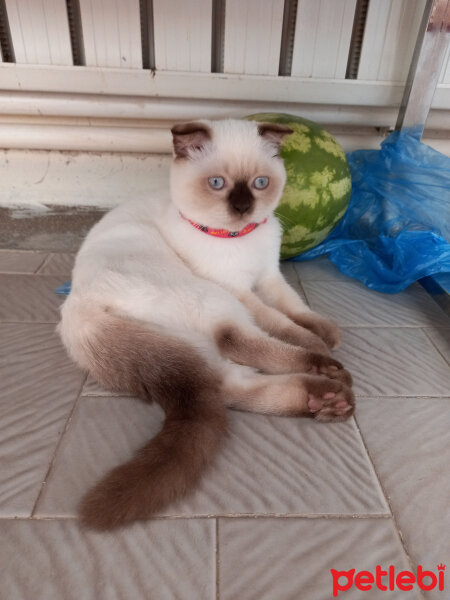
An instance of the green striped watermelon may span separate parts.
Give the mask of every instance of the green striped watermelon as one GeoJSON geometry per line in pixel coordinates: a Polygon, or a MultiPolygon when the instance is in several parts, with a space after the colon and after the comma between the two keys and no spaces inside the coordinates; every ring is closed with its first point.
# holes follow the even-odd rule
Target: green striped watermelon
{"type": "Polygon", "coordinates": [[[284,160],[287,176],[287,182],[276,214],[283,226],[283,237],[281,249],[281,258],[285,259],[293,257],[315,246],[325,239],[345,213],[350,199],[351,189],[351,180],[349,168],[344,151],[332,135],[316,123],[293,115],[277,113],[258,113],[245,118],[252,120],[285,124],[295,131],[284,139],[281,150],[281,155],[284,160]]]}

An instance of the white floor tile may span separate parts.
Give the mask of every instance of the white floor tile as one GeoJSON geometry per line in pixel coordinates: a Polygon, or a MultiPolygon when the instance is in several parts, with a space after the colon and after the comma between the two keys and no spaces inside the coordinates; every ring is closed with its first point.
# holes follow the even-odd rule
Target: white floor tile
{"type": "Polygon", "coordinates": [[[135,524],[128,528],[108,533],[96,533],[81,529],[75,520],[57,521],[32,520],[24,521],[0,521],[0,597],[9,600],[172,600],[176,599],[211,600],[215,599],[215,559],[214,555],[215,533],[215,524],[213,520],[168,520],[135,524]]]}
{"type": "MultiPolygon", "coordinates": [[[[388,510],[353,421],[334,424],[320,424],[308,419],[271,418],[253,414],[230,411],[230,434],[218,455],[214,465],[205,474],[197,488],[187,497],[167,507],[163,514],[170,515],[305,514],[387,514],[388,510]]],[[[58,516],[75,515],[79,500],[89,488],[111,468],[129,459],[133,453],[160,429],[163,412],[155,406],[149,406],[130,398],[83,397],[79,401],[69,429],[61,443],[54,467],[40,500],[36,514],[40,516],[58,516]]]]}
{"type": "MultiPolygon", "coordinates": [[[[221,600],[285,600],[330,600],[333,596],[333,580],[330,570],[347,571],[351,569],[375,572],[376,566],[387,567],[393,564],[397,570],[410,569],[392,522],[388,519],[238,519],[219,519],[219,592],[221,600]]],[[[338,594],[337,598],[352,600],[378,600],[385,597],[382,591],[374,587],[371,591],[360,591],[355,586],[338,594]]],[[[421,598],[415,591],[409,592],[397,590],[397,595],[386,592],[386,599],[421,598]]],[[[348,580],[344,577],[340,580],[343,585],[348,580]]]]}
{"type": "Polygon", "coordinates": [[[422,330],[413,328],[349,328],[343,329],[343,344],[334,354],[353,375],[355,394],[361,396],[446,396],[450,388],[450,370],[443,358],[425,335],[422,330]]]}
{"type": "Polygon", "coordinates": [[[329,317],[342,326],[394,326],[417,327],[434,326],[439,327],[450,326],[450,320],[435,302],[419,284],[415,284],[399,294],[385,294],[373,291],[356,281],[340,282],[309,281],[302,283],[311,308],[319,313],[329,317]]]}
{"type": "MultiPolygon", "coordinates": [[[[360,400],[357,420],[378,474],[390,501],[395,518],[401,531],[407,551],[415,563],[436,570],[436,565],[442,563],[447,564],[450,556],[450,479],[449,475],[450,455],[450,398],[372,398],[360,400]]],[[[439,600],[446,595],[441,592],[428,593],[427,597],[439,600]]]]}

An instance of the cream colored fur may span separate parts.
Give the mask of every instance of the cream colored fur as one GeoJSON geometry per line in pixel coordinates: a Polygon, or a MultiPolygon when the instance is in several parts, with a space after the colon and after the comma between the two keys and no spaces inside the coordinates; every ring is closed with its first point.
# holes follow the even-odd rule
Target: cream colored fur
{"type": "MultiPolygon", "coordinates": [[[[141,321],[190,344],[201,352],[209,364],[220,369],[226,383],[228,373],[231,383],[254,373],[253,364],[236,368],[217,346],[217,332],[223,325],[231,323],[252,339],[259,336],[262,344],[268,344],[269,334],[285,340],[290,362],[283,359],[273,372],[301,370],[301,361],[297,363],[298,349],[289,344],[302,345],[310,350],[328,355],[327,346],[320,338],[301,326],[305,315],[322,324],[332,339],[330,345],[337,343],[337,329],[330,323],[313,314],[285,281],[279,271],[280,224],[273,213],[280,199],[285,180],[285,169],[272,138],[261,136],[256,122],[227,120],[215,122],[201,122],[212,134],[201,147],[189,148],[188,157],[173,161],[170,188],[146,200],[129,201],[111,211],[90,231],[77,256],[73,273],[72,290],[63,306],[60,334],[72,357],[84,368],[90,369],[90,356],[86,349],[90,340],[103,325],[105,312],[141,321]],[[270,187],[256,196],[255,208],[250,215],[231,215],[224,198],[207,188],[207,177],[223,174],[228,181],[245,178],[250,183],[258,176],[270,176],[270,187]],[[215,238],[199,231],[180,215],[180,210],[190,219],[211,227],[239,230],[249,222],[268,221],[246,236],[230,239],[215,238]]],[[[272,372],[269,364],[265,372],[272,372]]]]}
{"type": "Polygon", "coordinates": [[[78,253],[74,267],[71,292],[63,306],[59,332],[73,359],[111,390],[134,393],[146,401],[158,401],[167,416],[161,430],[130,461],[113,469],[84,498],[79,508],[83,524],[99,529],[110,529],[154,514],[195,486],[204,470],[211,462],[227,429],[225,406],[273,414],[311,416],[320,421],[341,421],[352,415],[354,402],[350,375],[328,353],[340,338],[336,326],[311,312],[280,275],[278,259],[282,229],[273,213],[280,199],[285,180],[284,164],[278,155],[280,140],[291,130],[278,126],[231,120],[180,125],[173,129],[175,154],[171,174],[171,189],[143,201],[130,201],[111,211],[92,229],[78,253]],[[241,237],[223,239],[204,234],[179,214],[205,226],[238,231],[251,222],[261,223],[253,232],[241,237]],[[220,176],[226,181],[223,189],[213,191],[207,179],[220,176]],[[256,177],[269,177],[269,186],[260,190],[254,186],[256,177]]]}

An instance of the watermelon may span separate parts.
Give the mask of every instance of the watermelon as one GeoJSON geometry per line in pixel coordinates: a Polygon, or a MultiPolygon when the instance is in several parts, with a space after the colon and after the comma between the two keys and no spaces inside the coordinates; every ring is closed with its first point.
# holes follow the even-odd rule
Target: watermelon
{"type": "Polygon", "coordinates": [[[281,201],[275,213],[279,219],[283,229],[281,252],[281,259],[292,258],[322,242],[338,223],[348,207],[351,191],[351,180],[349,168],[344,151],[332,135],[319,125],[306,119],[292,115],[277,113],[260,113],[245,117],[250,120],[285,124],[295,131],[284,139],[281,149],[281,155],[284,160],[287,176],[287,180],[281,201]]]}

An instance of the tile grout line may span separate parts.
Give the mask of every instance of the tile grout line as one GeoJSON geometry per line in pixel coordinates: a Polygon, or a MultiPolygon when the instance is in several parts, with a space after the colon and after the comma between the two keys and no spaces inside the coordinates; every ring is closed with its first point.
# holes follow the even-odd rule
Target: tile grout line
{"type": "Polygon", "coordinates": [[[387,330],[396,329],[405,329],[419,331],[423,330],[426,327],[434,327],[437,329],[449,329],[445,326],[427,325],[421,324],[417,325],[403,324],[366,324],[341,324],[337,323],[338,327],[342,329],[389,329],[387,330]]]}
{"type": "Polygon", "coordinates": [[[305,302],[308,307],[311,308],[310,303],[308,298],[304,287],[299,274],[297,270],[294,265],[294,270],[298,283],[299,286],[302,292],[305,299],[305,302]]]}
{"type": "Polygon", "coordinates": [[[368,459],[373,471],[382,493],[385,501],[389,510],[389,516],[392,521],[394,516],[393,513],[392,508],[390,503],[386,492],[382,484],[381,479],[376,468],[373,460],[369,452],[367,445],[363,436],[356,417],[356,414],[353,414],[353,420],[362,444],[365,451],[368,459]]]}
{"type": "Polygon", "coordinates": [[[35,325],[56,325],[58,324],[60,319],[53,321],[16,321],[2,320],[0,317],[0,324],[8,324],[35,325]]]}
{"type": "MultiPolygon", "coordinates": [[[[339,325],[338,323],[338,327],[342,330],[343,329],[347,330],[352,329],[370,329],[374,330],[379,329],[385,329],[389,330],[396,329],[405,329],[417,331],[424,331],[424,326],[422,325],[415,326],[411,325],[366,325],[368,324],[360,325],[339,325]]],[[[0,319],[0,323],[19,324],[49,324],[58,323],[58,321],[13,321],[5,319],[6,320],[0,319]]],[[[39,275],[39,277],[43,277],[47,276],[52,277],[58,277],[54,275],[39,275]]],[[[437,329],[449,329],[446,327],[437,327],[437,329]]],[[[19,274],[22,275],[34,275],[32,274],[19,274]]],[[[427,342],[429,339],[427,335],[427,342]]],[[[433,343],[433,350],[435,347],[433,343]]],[[[309,309],[311,307],[308,305],[309,309]]]]}
{"type": "Polygon", "coordinates": [[[215,519],[215,596],[216,600],[220,600],[219,593],[219,570],[220,566],[219,549],[219,519],[217,516],[215,519]]]}
{"type": "Polygon", "coordinates": [[[433,340],[428,334],[426,330],[426,328],[422,328],[422,330],[425,336],[429,342],[430,342],[434,349],[436,349],[439,354],[444,360],[446,364],[450,365],[449,361],[447,359],[433,340]]]}
{"type": "Polygon", "coordinates": [[[36,499],[31,512],[30,518],[34,518],[35,513],[40,499],[43,493],[46,484],[49,478],[54,466],[59,448],[70,426],[70,424],[82,392],[85,382],[87,378],[87,373],[83,379],[79,390],[65,424],[62,432],[55,446],[55,449],[53,454],[47,471],[36,499]]]}
{"type": "MultiPolygon", "coordinates": [[[[393,524],[402,548],[406,557],[408,563],[412,571],[414,570],[414,563],[408,551],[401,532],[397,522],[397,520],[387,493],[381,480],[381,478],[375,466],[375,464],[369,451],[368,447],[360,429],[359,424],[355,415],[353,416],[354,420],[362,442],[371,465],[376,476],[385,499],[391,514],[391,519],[393,524]]],[[[424,597],[420,592],[420,598],[424,598],[424,597]]]]}
{"type": "MultiPolygon", "coordinates": [[[[406,329],[418,331],[424,331],[424,326],[397,325],[390,326],[386,325],[369,325],[337,325],[341,330],[344,329],[346,330],[351,329],[386,329],[390,330],[395,329],[406,329]]],[[[0,318],[0,323],[17,324],[56,324],[60,321],[57,320],[53,321],[20,321],[16,320],[14,321],[0,318]]],[[[449,328],[443,327],[438,327],[437,329],[447,329],[449,328]]],[[[446,364],[448,364],[446,359],[444,358],[446,364]]],[[[429,341],[428,335],[426,340],[429,341]]],[[[435,349],[434,343],[432,348],[435,349]]],[[[442,356],[441,352],[438,353],[442,356]]],[[[309,309],[311,307],[308,305],[309,309]]]]}
{"type": "Polygon", "coordinates": [[[33,273],[34,275],[38,274],[41,269],[49,262],[51,255],[51,253],[46,254],[46,255],[41,263],[33,273]]]}
{"type": "MultiPolygon", "coordinates": [[[[3,271],[0,270],[0,275],[5,276],[9,275],[20,276],[37,279],[54,278],[54,279],[64,277],[70,276],[70,273],[64,272],[39,273],[35,272],[25,272],[3,271]]],[[[39,268],[43,267],[45,265],[41,265],[39,268]]]]}
{"type": "Polygon", "coordinates": [[[13,271],[13,270],[4,271],[0,269],[0,275],[9,275],[28,276],[32,277],[36,275],[36,274],[37,273],[33,272],[13,271]]]}
{"type": "MultiPolygon", "coordinates": [[[[416,395],[410,394],[405,395],[373,393],[369,395],[363,395],[355,394],[355,398],[364,400],[365,399],[388,399],[390,398],[395,399],[399,398],[418,399],[427,399],[431,400],[448,399],[449,394],[416,395]]],[[[127,398],[139,398],[136,396],[130,395],[126,393],[111,392],[105,389],[104,393],[89,392],[80,394],[82,398],[108,398],[112,397],[127,398]]]]}
{"type": "MultiPolygon", "coordinates": [[[[241,513],[241,514],[195,515],[168,515],[154,516],[146,520],[147,522],[154,521],[202,520],[216,520],[220,519],[233,520],[250,520],[254,521],[261,520],[287,520],[308,521],[313,520],[342,521],[346,520],[350,521],[361,520],[371,521],[386,520],[391,520],[392,516],[387,513],[361,514],[345,514],[341,515],[337,514],[285,514],[287,515],[270,513],[265,514],[241,513]]],[[[77,515],[66,515],[25,516],[7,515],[0,515],[0,522],[5,520],[28,521],[31,519],[35,521],[43,520],[48,521],[78,521],[77,515]]]]}
{"type": "Polygon", "coordinates": [[[449,396],[449,394],[441,394],[417,395],[409,394],[403,395],[393,394],[389,394],[373,393],[369,395],[360,395],[356,393],[354,398],[361,399],[371,399],[375,398],[380,399],[386,399],[390,398],[394,399],[399,398],[422,399],[432,400],[435,399],[447,399],[449,396]]]}

